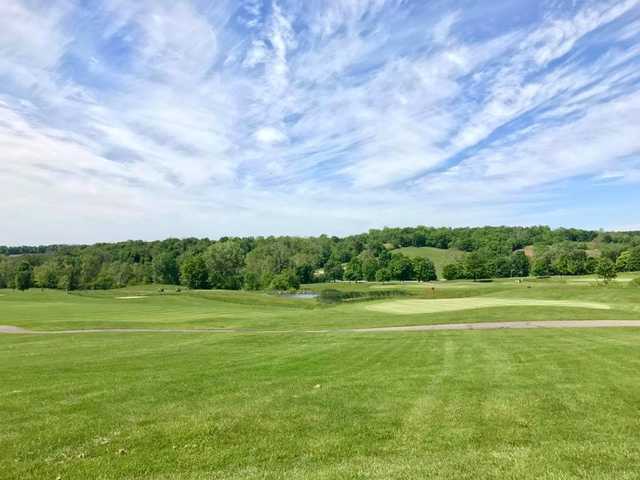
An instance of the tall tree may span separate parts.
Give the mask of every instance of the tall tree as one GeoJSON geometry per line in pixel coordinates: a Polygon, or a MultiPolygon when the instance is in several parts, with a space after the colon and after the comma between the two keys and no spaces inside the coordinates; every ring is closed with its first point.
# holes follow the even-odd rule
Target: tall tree
{"type": "Polygon", "coordinates": [[[615,265],[613,261],[606,257],[603,257],[598,260],[596,268],[596,274],[603,279],[606,284],[617,276],[615,265]]]}
{"type": "Polygon", "coordinates": [[[34,268],[33,275],[35,284],[41,288],[48,288],[53,289],[57,288],[58,283],[59,279],[57,266],[52,262],[47,262],[34,268]]]}
{"type": "Polygon", "coordinates": [[[412,260],[412,266],[415,279],[419,281],[433,281],[437,280],[437,276],[435,267],[433,263],[430,259],[419,257],[417,257],[412,260]]]}
{"type": "Polygon", "coordinates": [[[218,242],[210,246],[205,255],[206,262],[209,273],[209,283],[213,288],[224,289],[241,289],[243,281],[242,271],[245,261],[244,252],[239,242],[233,240],[229,240],[224,242],[218,242]]]}
{"type": "Polygon", "coordinates": [[[486,276],[486,262],[482,255],[478,252],[472,252],[465,257],[464,265],[465,271],[467,276],[475,281],[486,276]]]}
{"type": "Polygon", "coordinates": [[[402,254],[395,254],[389,263],[389,270],[391,274],[392,279],[405,281],[406,280],[411,280],[413,277],[413,265],[411,260],[406,256],[402,254]]]}
{"type": "Polygon", "coordinates": [[[183,284],[193,289],[205,289],[209,288],[209,274],[205,260],[202,254],[193,254],[187,256],[182,263],[181,268],[181,280],[183,284]]]}
{"type": "Polygon", "coordinates": [[[26,290],[31,287],[33,282],[32,277],[32,266],[27,262],[21,262],[18,266],[16,270],[15,279],[15,285],[18,290],[26,290]]]}
{"type": "Polygon", "coordinates": [[[158,254],[154,257],[152,262],[153,274],[153,280],[155,283],[166,284],[171,284],[175,285],[179,283],[179,271],[176,252],[166,251],[158,254]]]}
{"type": "Polygon", "coordinates": [[[530,266],[529,260],[523,251],[518,251],[513,254],[511,258],[511,276],[516,277],[525,277],[529,276],[530,266]]]}

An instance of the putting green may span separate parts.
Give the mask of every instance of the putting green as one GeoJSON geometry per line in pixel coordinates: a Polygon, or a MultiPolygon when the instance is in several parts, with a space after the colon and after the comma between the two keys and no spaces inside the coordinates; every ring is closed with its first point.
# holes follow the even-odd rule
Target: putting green
{"type": "Polygon", "coordinates": [[[448,312],[462,310],[498,307],[559,307],[582,308],[605,310],[611,309],[609,305],[601,303],[564,300],[511,299],[483,297],[470,297],[466,298],[442,299],[412,299],[388,301],[364,306],[367,310],[395,314],[409,314],[432,313],[448,312]]]}

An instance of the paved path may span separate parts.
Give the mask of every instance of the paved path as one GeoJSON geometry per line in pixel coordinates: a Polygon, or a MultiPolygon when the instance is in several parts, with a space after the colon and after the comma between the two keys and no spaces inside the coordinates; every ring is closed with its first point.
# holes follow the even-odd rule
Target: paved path
{"type": "Polygon", "coordinates": [[[154,328],[148,329],[134,328],[128,329],[124,328],[102,329],[80,329],[49,331],[36,331],[13,326],[6,326],[0,325],[0,334],[68,334],[91,333],[244,333],[263,334],[286,333],[369,333],[402,332],[457,330],[481,330],[514,329],[561,328],[595,328],[628,327],[640,328],[640,320],[569,320],[553,321],[525,321],[441,324],[406,326],[399,326],[345,329],[293,330],[262,330],[240,329],[160,329],[154,328]]]}
{"type": "Polygon", "coordinates": [[[633,327],[640,328],[640,320],[571,320],[553,321],[525,321],[503,322],[489,322],[467,323],[445,324],[387,327],[382,327],[355,329],[351,331],[368,332],[390,332],[399,331],[403,332],[414,331],[459,330],[484,330],[507,329],[524,329],[547,328],[596,328],[619,327],[633,327]]]}

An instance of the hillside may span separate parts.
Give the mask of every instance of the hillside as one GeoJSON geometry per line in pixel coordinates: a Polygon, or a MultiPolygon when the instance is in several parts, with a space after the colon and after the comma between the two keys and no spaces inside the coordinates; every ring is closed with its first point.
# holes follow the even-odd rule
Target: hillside
{"type": "MultiPolygon", "coordinates": [[[[594,242],[578,242],[564,241],[562,245],[570,245],[578,249],[583,249],[588,257],[597,258],[602,257],[602,253],[601,244],[594,242]]],[[[529,245],[518,251],[523,251],[528,258],[533,259],[536,257],[536,245],[529,245]]],[[[542,246],[543,250],[546,247],[542,246]]]]}
{"type": "Polygon", "coordinates": [[[401,253],[411,258],[418,257],[428,258],[434,263],[439,278],[442,278],[442,272],[445,265],[456,262],[459,259],[464,256],[464,252],[457,249],[442,249],[430,247],[405,247],[403,248],[395,249],[390,253],[401,253]]]}

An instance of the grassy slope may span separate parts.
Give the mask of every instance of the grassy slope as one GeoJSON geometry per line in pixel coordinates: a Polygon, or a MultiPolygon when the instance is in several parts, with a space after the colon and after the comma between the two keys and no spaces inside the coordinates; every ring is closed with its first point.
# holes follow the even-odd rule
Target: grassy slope
{"type": "MultiPolygon", "coordinates": [[[[586,252],[587,256],[596,258],[600,257],[602,253],[600,249],[600,245],[595,242],[575,242],[567,241],[563,244],[586,245],[586,252]]],[[[533,245],[527,245],[523,250],[528,257],[532,259],[536,257],[536,247],[533,245]]]]}
{"type": "Polygon", "coordinates": [[[445,265],[455,262],[465,255],[461,250],[453,249],[441,249],[430,247],[404,247],[392,251],[391,253],[401,253],[409,257],[418,257],[429,258],[434,263],[439,278],[442,278],[442,271],[445,265]]]}
{"type": "Polygon", "coordinates": [[[0,336],[0,470],[2,478],[127,479],[407,479],[411,478],[506,479],[638,478],[640,460],[640,425],[637,414],[640,404],[640,330],[611,330],[573,331],[484,331],[349,335],[163,335],[0,336]]]}

